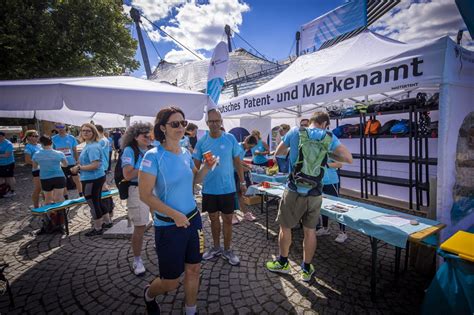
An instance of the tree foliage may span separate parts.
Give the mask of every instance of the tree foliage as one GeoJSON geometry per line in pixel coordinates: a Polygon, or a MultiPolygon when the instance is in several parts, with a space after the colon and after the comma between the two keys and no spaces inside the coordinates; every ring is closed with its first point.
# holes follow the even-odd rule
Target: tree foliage
{"type": "Polygon", "coordinates": [[[114,75],[121,74],[126,70],[134,70],[138,68],[139,64],[134,58],[137,46],[137,42],[132,38],[129,29],[132,21],[124,14],[121,1],[117,0],[0,0],[0,21],[0,79],[25,79],[51,77],[89,76],[104,75],[114,75]]]}

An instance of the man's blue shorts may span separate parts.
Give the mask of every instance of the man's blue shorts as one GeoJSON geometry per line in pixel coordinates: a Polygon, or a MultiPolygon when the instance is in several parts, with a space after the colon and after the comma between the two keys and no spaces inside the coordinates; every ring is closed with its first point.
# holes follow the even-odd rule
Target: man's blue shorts
{"type": "Polygon", "coordinates": [[[202,221],[199,211],[195,216],[190,219],[190,225],[188,228],[178,227],[176,225],[155,227],[155,240],[160,276],[161,278],[170,280],[179,278],[185,269],[185,264],[196,264],[201,263],[202,257],[204,250],[204,236],[202,230],[202,221]]]}

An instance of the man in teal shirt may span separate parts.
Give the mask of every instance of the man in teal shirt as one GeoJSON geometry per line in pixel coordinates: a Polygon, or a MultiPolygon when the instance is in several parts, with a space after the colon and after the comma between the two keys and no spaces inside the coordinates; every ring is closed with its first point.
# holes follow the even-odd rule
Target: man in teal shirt
{"type": "Polygon", "coordinates": [[[214,246],[203,255],[203,259],[208,260],[220,255],[232,265],[238,265],[240,261],[230,248],[232,236],[232,223],[233,213],[235,209],[235,197],[236,191],[234,175],[234,167],[238,174],[242,193],[245,194],[246,186],[240,159],[240,154],[241,150],[236,139],[232,134],[224,132],[220,129],[223,121],[220,113],[215,110],[208,111],[207,124],[209,127],[209,131],[206,135],[199,139],[194,150],[193,156],[197,169],[201,169],[200,168],[205,152],[210,151],[219,159],[219,163],[214,170],[209,171],[203,181],[202,196],[202,212],[208,212],[211,223],[211,229],[214,246]],[[221,229],[220,216],[222,216],[223,222],[224,250],[220,246],[220,233],[221,229]]]}

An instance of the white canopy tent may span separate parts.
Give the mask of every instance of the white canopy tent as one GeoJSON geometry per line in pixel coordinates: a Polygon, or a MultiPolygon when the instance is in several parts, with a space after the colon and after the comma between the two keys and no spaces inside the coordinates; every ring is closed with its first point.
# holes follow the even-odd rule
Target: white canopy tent
{"type": "Polygon", "coordinates": [[[421,88],[437,87],[444,80],[453,80],[462,81],[464,78],[456,78],[446,73],[443,61],[454,51],[456,45],[448,36],[427,42],[412,44],[406,44],[366,31],[355,37],[323,50],[301,56],[288,68],[272,80],[246,94],[220,102],[219,108],[223,116],[235,118],[249,116],[265,117],[269,116],[275,119],[285,119],[309,115],[316,109],[344,103],[361,101],[367,98],[374,101],[400,96],[409,91],[421,88]]]}
{"type": "Polygon", "coordinates": [[[174,105],[179,106],[186,114],[187,118],[197,120],[203,117],[204,109],[210,101],[207,95],[201,93],[186,90],[167,84],[159,83],[127,76],[113,76],[109,77],[88,77],[26,80],[0,81],[0,117],[31,118],[35,117],[40,120],[59,121],[76,125],[92,120],[107,127],[116,127],[125,126],[129,117],[131,117],[131,121],[140,120],[150,121],[161,108],[174,105]]]}
{"type": "Polygon", "coordinates": [[[427,42],[404,44],[367,31],[355,37],[323,50],[299,57],[291,66],[269,82],[246,94],[220,102],[219,109],[226,118],[263,117],[272,117],[271,128],[285,121],[289,123],[297,117],[308,116],[318,108],[326,108],[333,105],[364,100],[378,101],[388,98],[405,98],[409,92],[415,92],[434,89],[440,92],[439,135],[437,142],[438,165],[437,170],[437,218],[448,226],[443,232],[442,239],[446,239],[457,230],[470,228],[474,223],[474,209],[468,205],[474,204],[474,189],[472,182],[472,176],[458,173],[456,162],[458,158],[474,153],[456,153],[462,149],[467,150],[462,144],[467,141],[460,131],[461,126],[469,123],[469,115],[474,116],[474,108],[472,101],[474,94],[474,53],[457,45],[447,36],[427,42]],[[471,197],[457,196],[452,187],[463,187],[471,192],[471,197]],[[462,217],[454,216],[455,207],[462,217]]]}

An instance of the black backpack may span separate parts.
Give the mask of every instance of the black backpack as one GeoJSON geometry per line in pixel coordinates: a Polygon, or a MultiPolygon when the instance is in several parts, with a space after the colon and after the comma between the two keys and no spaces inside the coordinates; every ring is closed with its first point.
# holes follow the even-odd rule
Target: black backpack
{"type": "MultiPolygon", "coordinates": [[[[119,154],[114,170],[114,180],[116,184],[117,188],[118,187],[120,182],[122,182],[124,179],[122,167],[122,162],[121,158],[123,154],[123,150],[119,150],[119,154]]],[[[140,154],[140,152],[138,148],[136,148],[132,147],[132,148],[134,152],[134,160],[136,164],[136,162],[140,154]]]]}

